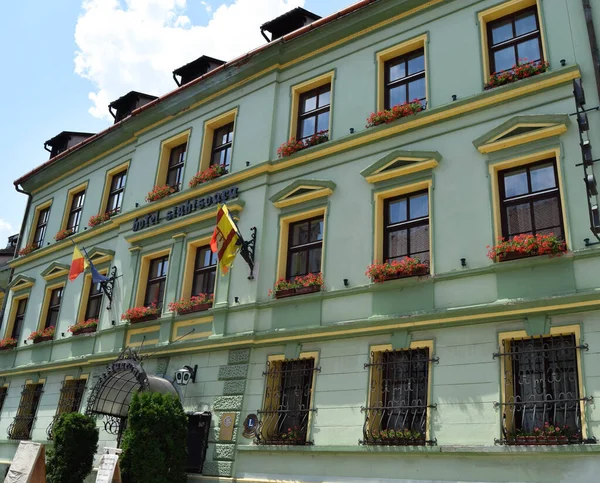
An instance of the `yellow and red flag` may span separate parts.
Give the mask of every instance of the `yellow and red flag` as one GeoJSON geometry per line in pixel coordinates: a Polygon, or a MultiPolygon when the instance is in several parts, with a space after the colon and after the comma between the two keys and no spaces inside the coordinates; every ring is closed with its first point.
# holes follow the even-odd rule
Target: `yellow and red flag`
{"type": "Polygon", "coordinates": [[[217,215],[217,222],[210,244],[212,252],[218,252],[218,260],[223,274],[227,273],[235,258],[240,247],[241,237],[238,229],[230,214],[226,205],[219,205],[217,215]]]}
{"type": "Polygon", "coordinates": [[[87,268],[89,264],[77,245],[75,245],[70,269],[69,274],[69,280],[73,281],[87,268]]]}

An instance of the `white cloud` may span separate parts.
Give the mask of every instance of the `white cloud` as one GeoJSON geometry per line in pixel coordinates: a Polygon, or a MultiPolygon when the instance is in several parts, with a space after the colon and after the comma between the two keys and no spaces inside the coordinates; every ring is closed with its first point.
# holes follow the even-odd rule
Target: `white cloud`
{"type": "Polygon", "coordinates": [[[171,75],[172,70],[193,60],[201,55],[207,55],[228,61],[266,42],[258,30],[261,24],[297,6],[304,6],[305,0],[236,0],[230,5],[223,3],[213,11],[206,2],[201,2],[211,16],[207,25],[194,25],[186,14],[188,0],[84,0],[81,14],[76,25],[75,38],[78,48],[75,57],[75,73],[93,82],[95,90],[88,95],[93,104],[88,111],[95,117],[110,119],[107,104],[133,89],[155,95],[161,95],[176,88],[171,75]]]}
{"type": "Polygon", "coordinates": [[[6,246],[8,237],[16,233],[10,223],[0,218],[0,248],[4,248],[6,246]]]}
{"type": "Polygon", "coordinates": [[[209,13],[213,10],[212,9],[211,5],[204,1],[199,2],[204,6],[207,13],[209,13]]]}

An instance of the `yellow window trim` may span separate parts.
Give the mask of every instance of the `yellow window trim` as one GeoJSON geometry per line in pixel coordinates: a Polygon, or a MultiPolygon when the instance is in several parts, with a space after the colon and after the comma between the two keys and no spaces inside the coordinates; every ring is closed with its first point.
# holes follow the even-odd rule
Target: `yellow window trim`
{"type": "MultiPolygon", "coordinates": [[[[209,316],[185,321],[175,322],[173,325],[172,336],[171,340],[173,341],[180,337],[178,334],[179,329],[191,327],[195,325],[206,323],[211,323],[213,320],[213,316],[209,316]]],[[[204,339],[210,337],[212,334],[212,329],[211,331],[201,332],[197,332],[195,331],[189,335],[185,336],[185,341],[197,339],[204,339]]]]}
{"type": "MultiPolygon", "coordinates": [[[[135,301],[135,306],[138,307],[143,305],[146,288],[150,262],[154,259],[167,255],[170,257],[171,252],[171,248],[167,248],[162,250],[153,252],[145,255],[141,257],[140,271],[138,279],[138,286],[135,301]]],[[[169,269],[171,261],[169,257],[169,269]]],[[[166,290],[165,295],[166,297],[166,290]]]]}
{"type": "Polygon", "coordinates": [[[418,158],[398,157],[379,169],[373,174],[365,178],[368,183],[372,184],[386,180],[400,177],[417,172],[429,169],[432,169],[438,166],[438,161],[434,159],[418,158]],[[413,163],[413,164],[393,169],[385,170],[390,166],[399,161],[408,161],[413,163]]]}
{"type": "MultiPolygon", "coordinates": [[[[161,142],[160,154],[155,181],[155,185],[164,185],[166,182],[168,167],[171,150],[176,147],[185,143],[189,143],[189,139],[191,132],[191,128],[183,132],[177,134],[161,142]]],[[[186,150],[186,158],[185,162],[187,162],[187,147],[186,150]]]]}
{"type": "Polygon", "coordinates": [[[428,191],[429,226],[430,260],[430,274],[434,273],[433,241],[432,238],[433,233],[431,220],[432,212],[432,201],[431,196],[432,180],[427,180],[402,186],[374,193],[375,211],[374,248],[374,261],[378,263],[383,263],[383,252],[384,242],[383,238],[384,224],[384,208],[385,200],[391,198],[427,189],[428,191]]]}
{"type": "Polygon", "coordinates": [[[232,142],[232,161],[233,159],[233,150],[235,139],[235,132],[237,121],[238,108],[235,108],[205,122],[204,125],[203,141],[200,160],[199,171],[203,171],[209,168],[210,164],[212,149],[213,148],[214,132],[218,129],[232,122],[234,123],[234,128],[232,142]]]}
{"type": "MultiPolygon", "coordinates": [[[[132,329],[127,332],[126,343],[125,345],[129,347],[138,347],[142,345],[142,341],[138,342],[130,342],[133,335],[143,334],[155,332],[160,332],[160,328],[159,324],[154,326],[141,328],[139,329],[132,329]]],[[[143,342],[144,345],[151,345],[159,343],[161,341],[158,339],[151,339],[145,340],[143,342]]]]}
{"type": "Polygon", "coordinates": [[[316,199],[330,196],[334,191],[330,188],[316,188],[313,186],[300,186],[287,195],[282,199],[273,203],[276,208],[282,208],[302,203],[316,199]],[[310,192],[295,196],[294,194],[300,190],[310,190],[310,192]]]}
{"type": "Polygon", "coordinates": [[[502,236],[498,176],[499,171],[530,164],[546,159],[553,158],[555,159],[559,185],[559,192],[561,203],[561,207],[567,247],[571,246],[570,234],[564,194],[561,164],[561,155],[560,148],[556,147],[535,153],[514,158],[501,162],[490,164],[489,169],[492,186],[492,200],[494,232],[494,242],[502,236]]]}
{"type": "Polygon", "coordinates": [[[489,142],[477,148],[479,152],[485,154],[495,152],[504,149],[532,142],[554,136],[561,135],[567,131],[567,126],[564,124],[540,124],[520,123],[499,135],[489,142]],[[541,128],[534,131],[513,136],[504,139],[500,139],[511,132],[522,127],[537,127],[541,128]]]}
{"type": "MultiPolygon", "coordinates": [[[[87,181],[75,187],[70,189],[68,193],[62,220],[61,225],[61,230],[67,229],[66,228],[71,207],[74,196],[79,193],[83,191],[87,191],[88,181],[87,181]]],[[[79,228],[83,227],[85,222],[84,222],[83,217],[80,222],[79,228]]]]}
{"type": "MultiPolygon", "coordinates": [[[[412,341],[409,347],[409,350],[414,349],[425,348],[429,349],[429,358],[432,359],[434,355],[434,340],[420,340],[418,341],[412,341]]],[[[378,344],[369,347],[369,354],[371,363],[375,363],[374,355],[381,352],[390,351],[390,352],[394,350],[391,344],[378,344]]],[[[432,363],[431,360],[428,364],[428,384],[427,397],[428,405],[432,405],[432,363]]],[[[374,377],[373,367],[369,372],[369,388],[367,397],[368,401],[367,407],[371,407],[376,402],[372,400],[372,393],[371,388],[373,387],[374,377]]],[[[429,408],[427,409],[426,424],[426,440],[431,440],[430,427],[431,416],[429,408]]]]}
{"type": "MultiPolygon", "coordinates": [[[[30,232],[28,236],[27,244],[32,244],[39,218],[40,212],[45,209],[51,207],[53,200],[51,199],[35,207],[32,226],[30,232]]],[[[48,232],[46,228],[45,240],[48,235],[48,232]]]]}
{"type": "Polygon", "coordinates": [[[109,197],[111,184],[114,176],[119,173],[125,170],[129,172],[130,160],[129,160],[107,171],[105,177],[105,182],[100,206],[98,214],[104,214],[107,210],[107,205],[109,197]]]}
{"type": "MultiPolygon", "coordinates": [[[[79,308],[76,322],[83,322],[87,308],[89,298],[89,294],[92,287],[92,273],[87,273],[84,278],[84,282],[79,304],[79,308]]],[[[108,272],[108,268],[99,270],[100,275],[106,275],[108,272]]]]}
{"type": "Polygon", "coordinates": [[[541,13],[540,2],[536,0],[511,0],[478,13],[478,20],[480,27],[481,46],[483,65],[483,76],[486,83],[492,73],[490,70],[490,64],[488,44],[487,25],[490,22],[533,6],[537,6],[537,13],[541,35],[542,51],[543,58],[547,61],[548,59],[544,34],[543,21],[541,13]]]}
{"type": "MultiPolygon", "coordinates": [[[[29,294],[25,295],[20,296],[12,298],[8,322],[5,332],[5,337],[10,337],[13,329],[19,302],[24,299],[29,299],[29,294]]],[[[27,312],[27,306],[26,308],[25,315],[27,312]]]]}
{"type": "MultiPolygon", "coordinates": [[[[563,335],[575,335],[575,346],[581,345],[581,330],[579,325],[566,325],[564,326],[556,326],[550,327],[550,332],[540,337],[563,335]]],[[[498,334],[499,346],[502,350],[504,341],[512,339],[519,340],[531,338],[524,329],[519,331],[502,332],[498,334]]],[[[585,398],[585,387],[583,383],[582,366],[581,350],[576,350],[578,374],[578,382],[580,398],[585,398]]],[[[501,391],[502,403],[507,401],[505,378],[507,367],[505,370],[505,359],[508,357],[500,357],[501,383],[501,391]]],[[[583,439],[587,439],[587,422],[585,416],[585,401],[580,401],[580,410],[582,429],[582,435],[583,439]]]]}
{"type": "MultiPolygon", "coordinates": [[[[206,236],[193,241],[188,242],[187,247],[182,288],[181,294],[181,298],[187,299],[191,297],[192,286],[193,284],[194,267],[197,249],[202,246],[209,245],[211,238],[210,236],[206,236]]],[[[217,281],[219,277],[215,277],[215,292],[216,290],[217,281]]]]}
{"type": "Polygon", "coordinates": [[[376,54],[377,68],[377,110],[383,110],[385,105],[385,62],[392,59],[420,49],[424,49],[425,78],[426,90],[425,88],[426,98],[429,107],[429,101],[427,63],[427,52],[426,45],[428,42],[428,34],[423,34],[386,49],[376,54]]]}
{"type": "Polygon", "coordinates": [[[330,84],[330,111],[328,131],[331,140],[331,127],[333,108],[333,101],[334,79],[335,71],[331,71],[291,87],[291,110],[289,138],[295,138],[297,134],[298,125],[299,101],[301,94],[305,93],[311,90],[330,84]]]}
{"type": "MultiPolygon", "coordinates": [[[[42,330],[46,319],[49,307],[51,291],[57,288],[63,287],[63,292],[61,300],[61,310],[64,297],[64,287],[66,286],[66,282],[62,282],[55,284],[46,286],[44,296],[42,307],[40,314],[40,318],[38,322],[37,332],[38,331],[42,330]]],[[[57,332],[59,327],[56,327],[57,332]]]]}
{"type": "MultiPolygon", "coordinates": [[[[306,219],[322,215],[324,220],[323,229],[323,233],[322,254],[326,253],[325,252],[326,236],[326,218],[327,209],[324,207],[323,207],[283,217],[280,218],[279,248],[278,250],[277,279],[285,278],[286,274],[287,260],[287,253],[289,234],[289,224],[306,219]]],[[[323,263],[324,257],[322,256],[321,259],[321,263],[323,263]]],[[[323,268],[321,265],[321,272],[323,268]]]]}
{"type": "Polygon", "coordinates": [[[19,282],[11,287],[10,286],[10,291],[14,292],[22,290],[33,287],[34,283],[34,282],[29,281],[25,280],[21,280],[23,281],[19,282]]]}

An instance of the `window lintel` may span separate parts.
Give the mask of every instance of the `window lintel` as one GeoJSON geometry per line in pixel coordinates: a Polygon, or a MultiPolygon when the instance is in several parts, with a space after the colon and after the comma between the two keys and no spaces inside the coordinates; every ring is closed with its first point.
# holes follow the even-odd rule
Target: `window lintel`
{"type": "Polygon", "coordinates": [[[14,292],[17,291],[33,287],[35,280],[34,278],[25,276],[20,274],[14,278],[8,286],[9,289],[14,292]]]}
{"type": "Polygon", "coordinates": [[[69,265],[56,262],[52,262],[46,269],[41,272],[42,277],[46,280],[51,280],[62,276],[66,276],[69,273],[70,267],[69,265]]]}
{"type": "Polygon", "coordinates": [[[269,199],[277,208],[281,208],[328,196],[332,194],[336,187],[334,182],[326,180],[305,180],[301,179],[295,181],[275,194],[269,199]]]}
{"type": "Polygon", "coordinates": [[[407,175],[416,172],[437,167],[442,157],[440,153],[436,151],[407,151],[397,150],[390,153],[364,169],[360,173],[368,183],[376,183],[382,181],[407,175]]]}

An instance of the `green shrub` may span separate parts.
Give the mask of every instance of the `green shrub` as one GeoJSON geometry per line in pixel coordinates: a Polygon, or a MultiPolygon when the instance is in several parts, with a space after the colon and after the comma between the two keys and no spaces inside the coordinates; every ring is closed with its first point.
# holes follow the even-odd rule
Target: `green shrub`
{"type": "Polygon", "coordinates": [[[185,471],[186,459],[187,431],[187,419],[180,402],[176,395],[142,392],[133,395],[129,409],[127,429],[124,434],[122,445],[123,452],[120,464],[124,483],[185,483],[187,479],[185,471]]]}
{"type": "Polygon", "coordinates": [[[47,482],[52,483],[82,483],[86,477],[93,469],[93,460],[98,448],[98,432],[95,419],[79,413],[68,413],[60,416],[53,429],[54,448],[48,451],[47,472],[47,482]]]}

